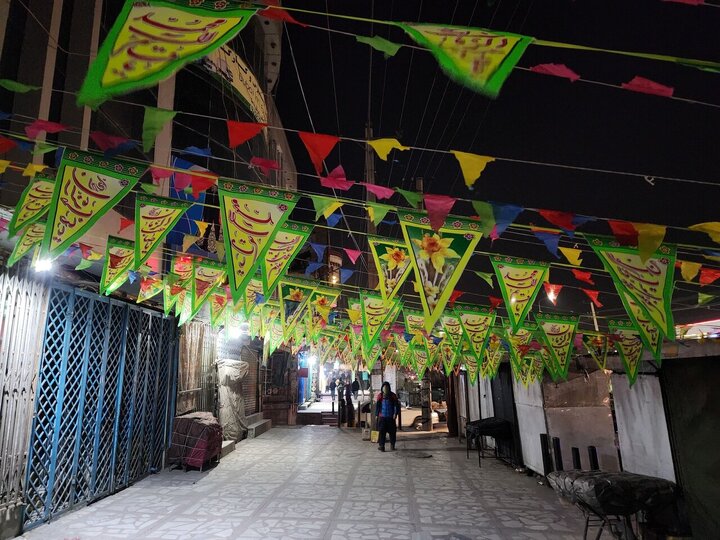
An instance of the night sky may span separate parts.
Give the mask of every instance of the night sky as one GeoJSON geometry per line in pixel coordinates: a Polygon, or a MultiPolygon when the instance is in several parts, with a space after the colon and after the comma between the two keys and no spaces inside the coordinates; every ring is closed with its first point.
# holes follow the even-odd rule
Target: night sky
{"type": "MultiPolygon", "coordinates": [[[[346,35],[286,24],[281,73],[275,93],[285,127],[332,134],[363,139],[368,116],[368,99],[374,137],[396,137],[405,145],[458,150],[501,157],[678,178],[720,184],[717,135],[720,107],[711,107],[514,69],[496,101],[489,99],[448,79],[428,52],[403,48],[391,59],[346,35]],[[298,82],[296,67],[307,99],[311,123],[298,82]]],[[[291,7],[395,21],[443,23],[508,31],[541,39],[588,46],[720,61],[717,30],[720,26],[720,7],[684,5],[657,0],[609,1],[466,0],[314,1],[286,1],[291,7]]],[[[491,163],[471,191],[466,188],[454,156],[408,150],[392,153],[387,165],[376,158],[376,182],[381,185],[415,189],[413,178],[422,177],[426,192],[611,218],[681,227],[717,219],[716,186],[656,179],[653,186],[642,178],[508,162],[491,163]]],[[[517,66],[526,68],[543,63],[564,63],[583,78],[617,86],[638,75],[675,88],[675,96],[720,105],[720,75],[675,64],[608,54],[531,45],[517,66]]],[[[377,35],[399,44],[413,43],[399,28],[292,12],[301,22],[365,36],[377,35]]],[[[483,239],[478,249],[551,261],[555,258],[532,235],[509,232],[493,244],[483,239]]],[[[364,147],[357,143],[341,142],[325,162],[330,169],[341,163],[350,179],[364,181],[364,147]]],[[[718,317],[712,309],[682,311],[697,301],[697,287],[682,283],[674,296],[678,322],[718,317]]],[[[300,189],[332,194],[320,186],[305,150],[295,136],[289,136],[300,177],[300,189]]],[[[466,271],[457,289],[474,292],[461,298],[465,301],[487,304],[487,294],[499,295],[466,271]]],[[[589,312],[582,291],[569,289],[562,292],[557,311],[589,312]]],[[[718,248],[703,234],[668,229],[667,240],[718,248]]],[[[623,313],[616,295],[601,294],[606,316],[623,313]]],[[[550,282],[594,288],[574,281],[569,272],[553,269],[550,282]]],[[[350,229],[363,230],[362,213],[346,206],[350,229]]],[[[534,212],[524,212],[519,223],[552,226],[534,212]]],[[[474,256],[468,269],[490,271],[488,257],[474,256]]],[[[698,251],[680,250],[679,259],[708,263],[698,251]]],[[[346,234],[335,233],[330,240],[342,247],[356,247],[346,234]]],[[[615,293],[609,277],[598,277],[595,289],[615,293]]],[[[610,234],[606,223],[596,222],[580,230],[610,234]]],[[[400,237],[399,227],[380,225],[379,234],[400,237]]],[[[471,205],[459,201],[453,213],[473,215],[471,205]]],[[[585,252],[585,266],[601,267],[595,256],[585,252]]],[[[356,186],[344,195],[362,199],[365,190],[356,186]]],[[[703,292],[720,294],[720,287],[705,287],[703,292]]],[[[571,247],[575,244],[565,236],[560,245],[571,247]]],[[[542,293],[541,307],[553,309],[542,293]]],[[[407,205],[396,196],[390,204],[407,205]]],[[[359,271],[357,284],[364,285],[359,271]]],[[[581,239],[577,247],[588,248],[581,239]]]]}

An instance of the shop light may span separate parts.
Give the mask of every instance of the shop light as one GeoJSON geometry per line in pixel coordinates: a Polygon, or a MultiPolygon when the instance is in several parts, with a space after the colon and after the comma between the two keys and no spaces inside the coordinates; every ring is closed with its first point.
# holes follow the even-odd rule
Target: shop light
{"type": "Polygon", "coordinates": [[[38,259],[35,265],[35,272],[46,272],[52,270],[53,265],[51,259],[38,259]]]}
{"type": "Polygon", "coordinates": [[[315,355],[311,355],[308,359],[308,363],[311,367],[312,366],[317,362],[317,358],[315,355]]]}

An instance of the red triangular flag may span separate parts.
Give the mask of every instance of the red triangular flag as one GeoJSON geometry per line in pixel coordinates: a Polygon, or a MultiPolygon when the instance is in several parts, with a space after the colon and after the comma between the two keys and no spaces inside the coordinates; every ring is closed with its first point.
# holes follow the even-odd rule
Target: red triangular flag
{"type": "Polygon", "coordinates": [[[459,297],[465,293],[462,291],[457,290],[453,290],[453,291],[450,296],[448,303],[448,304],[451,308],[455,305],[454,304],[459,297]]]}
{"type": "MultiPolygon", "coordinates": [[[[161,179],[166,179],[170,177],[174,172],[170,169],[153,165],[152,164],[149,168],[154,184],[159,184],[161,179]]],[[[176,189],[183,189],[188,186],[178,187],[178,180],[176,177],[175,186],[176,189]]]]}
{"type": "Polygon", "coordinates": [[[551,284],[545,281],[543,284],[547,296],[553,305],[557,305],[557,299],[561,290],[563,287],[563,285],[551,284]]]}
{"type": "Polygon", "coordinates": [[[118,234],[128,227],[132,225],[134,225],[134,221],[121,216],[120,219],[120,226],[118,232],[118,234]]]}
{"type": "Polygon", "coordinates": [[[6,137],[0,136],[0,154],[6,153],[17,146],[16,142],[6,137]]]}
{"type": "Polygon", "coordinates": [[[492,308],[495,309],[500,305],[504,302],[503,301],[502,298],[495,297],[493,296],[489,296],[489,301],[492,308]]]}
{"type": "Polygon", "coordinates": [[[38,136],[40,132],[44,131],[48,133],[56,133],[67,130],[69,128],[62,124],[55,122],[39,119],[37,119],[29,125],[25,127],[25,132],[30,139],[34,139],[38,136]]]}
{"type": "Polygon", "coordinates": [[[299,131],[298,134],[305,146],[312,162],[318,175],[321,175],[322,169],[322,163],[339,141],[339,137],[323,134],[319,134],[299,131]]]}
{"type": "Polygon", "coordinates": [[[599,291],[595,290],[580,289],[590,298],[590,299],[597,308],[602,308],[603,304],[599,302],[598,298],[599,294],[599,291]]]}
{"type": "Polygon", "coordinates": [[[128,142],[128,138],[110,135],[100,131],[92,131],[89,135],[93,142],[97,145],[100,150],[105,151],[115,148],[121,144],[128,142]]]}
{"type": "Polygon", "coordinates": [[[257,12],[257,15],[273,20],[276,20],[292,24],[296,24],[302,27],[307,27],[308,25],[300,22],[295,19],[286,11],[282,9],[275,7],[269,7],[264,9],[257,12]]]}
{"type": "Polygon", "coordinates": [[[88,245],[83,243],[79,243],[78,246],[81,251],[82,258],[86,259],[90,257],[92,254],[92,247],[88,245]]]}
{"type": "Polygon", "coordinates": [[[637,76],[627,83],[622,83],[621,88],[641,93],[656,95],[664,97],[672,97],[674,92],[674,88],[653,81],[642,77],[637,76]]]}
{"type": "Polygon", "coordinates": [[[424,194],[424,201],[425,207],[429,218],[432,229],[437,232],[443,225],[446,217],[450,212],[457,199],[446,195],[424,194]]]}
{"type": "Polygon", "coordinates": [[[628,246],[638,246],[638,233],[632,223],[623,221],[612,220],[608,220],[608,223],[612,230],[614,236],[621,245],[628,246]]]}
{"type": "Polygon", "coordinates": [[[116,268],[121,264],[123,260],[122,256],[111,253],[109,255],[109,267],[112,268],[116,268]]]}
{"type": "Polygon", "coordinates": [[[279,170],[280,168],[279,164],[276,161],[269,159],[257,157],[252,157],[250,161],[250,165],[260,168],[264,176],[268,177],[267,176],[270,170],[279,170]]]}
{"type": "Polygon", "coordinates": [[[549,64],[542,64],[531,67],[530,71],[543,74],[566,78],[573,82],[580,79],[580,76],[563,64],[547,63],[549,64]]]}
{"type": "Polygon", "coordinates": [[[320,177],[320,182],[323,187],[345,191],[351,188],[356,183],[347,179],[342,165],[339,165],[329,173],[327,177],[320,177]]]}
{"type": "Polygon", "coordinates": [[[594,285],[591,272],[587,272],[574,269],[570,269],[573,274],[574,274],[575,278],[581,281],[594,285]]]}
{"type": "Polygon", "coordinates": [[[702,286],[708,285],[712,283],[720,277],[720,270],[710,268],[702,267],[700,271],[699,283],[702,286]]]}
{"type": "Polygon", "coordinates": [[[381,200],[389,198],[395,194],[395,190],[394,189],[364,182],[360,182],[359,184],[364,186],[368,191],[376,196],[376,198],[381,200]]]}
{"type": "Polygon", "coordinates": [[[200,193],[206,190],[217,183],[217,176],[210,177],[205,176],[191,175],[191,181],[193,194],[193,198],[198,199],[200,193]]]}
{"type": "Polygon", "coordinates": [[[264,123],[250,123],[227,120],[227,125],[229,145],[230,148],[234,148],[241,144],[242,144],[256,136],[264,128],[268,125],[264,123]]]}
{"type": "Polygon", "coordinates": [[[344,250],[350,259],[353,264],[356,263],[357,258],[363,253],[359,250],[357,250],[346,248],[344,248],[344,250]]]}
{"type": "Polygon", "coordinates": [[[539,210],[538,213],[549,222],[564,230],[575,231],[576,226],[573,222],[574,214],[569,212],[565,212],[548,210],[539,210]]]}

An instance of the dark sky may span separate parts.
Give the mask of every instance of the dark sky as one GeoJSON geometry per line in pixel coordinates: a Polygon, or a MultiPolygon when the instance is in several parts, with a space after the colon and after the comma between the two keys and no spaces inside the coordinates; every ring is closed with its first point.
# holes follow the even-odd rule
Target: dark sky
{"type": "MultiPolygon", "coordinates": [[[[403,48],[389,60],[349,36],[290,25],[283,44],[283,61],[276,96],[285,127],[312,131],[289,46],[289,37],[316,132],[363,138],[368,115],[368,98],[375,137],[396,137],[407,145],[444,149],[456,149],[495,156],[720,183],[717,129],[720,124],[720,109],[517,70],[512,71],[497,100],[490,100],[447,79],[429,53],[403,48]]],[[[312,1],[288,0],[287,6],[395,21],[440,22],[510,31],[542,39],[597,47],[720,61],[717,30],[720,26],[720,8],[709,6],[696,7],[656,0],[609,1],[469,0],[312,1]]],[[[684,227],[697,222],[717,220],[716,186],[659,180],[653,186],[641,178],[505,162],[490,164],[472,192],[466,189],[453,156],[409,151],[390,154],[395,161],[387,165],[377,160],[377,184],[412,189],[414,177],[423,177],[425,191],[603,217],[684,227]]],[[[602,53],[553,48],[531,45],[518,65],[526,68],[542,63],[564,63],[585,79],[618,85],[638,75],[674,87],[677,97],[720,104],[720,76],[675,64],[602,53]]],[[[297,20],[359,35],[378,35],[402,45],[411,43],[400,29],[293,12],[297,20]]],[[[363,181],[363,147],[344,141],[325,162],[330,169],[341,163],[351,179],[363,181]]],[[[484,240],[479,249],[553,260],[541,244],[530,239],[530,244],[501,239],[492,246],[484,240]]],[[[714,247],[705,235],[669,230],[667,239],[714,247]]],[[[290,136],[299,172],[313,172],[303,146],[290,136]]],[[[316,178],[301,177],[301,187],[323,193],[316,178]]],[[[524,213],[520,222],[549,225],[533,212],[524,213]]],[[[470,204],[458,203],[454,212],[471,216],[470,204]]],[[[489,265],[474,258],[470,269],[487,270],[489,265]]],[[[688,302],[697,295],[676,291],[676,299],[688,302]]],[[[598,222],[588,230],[608,234],[607,225],[598,222]]],[[[356,186],[347,195],[362,198],[365,190],[356,186]]],[[[612,284],[601,279],[598,290],[613,291],[612,284]]],[[[399,229],[388,227],[379,232],[397,237],[399,229]]],[[[696,252],[680,258],[704,262],[696,252]]],[[[562,283],[566,278],[556,271],[551,281],[562,283]]],[[[459,288],[476,286],[464,277],[459,288]]],[[[350,217],[351,229],[359,221],[350,217]]],[[[586,262],[597,265],[589,255],[586,262]]]]}

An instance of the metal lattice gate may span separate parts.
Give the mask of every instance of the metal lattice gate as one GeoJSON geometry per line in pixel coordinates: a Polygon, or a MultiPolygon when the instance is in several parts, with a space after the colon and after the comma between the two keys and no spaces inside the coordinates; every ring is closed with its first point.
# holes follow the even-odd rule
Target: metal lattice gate
{"type": "Polygon", "coordinates": [[[86,292],[60,286],[52,289],[49,300],[43,352],[41,356],[27,472],[25,526],[33,526],[75,506],[85,504],[116,491],[162,467],[172,411],[170,406],[174,392],[176,337],[175,320],[139,307],[86,292]]]}

